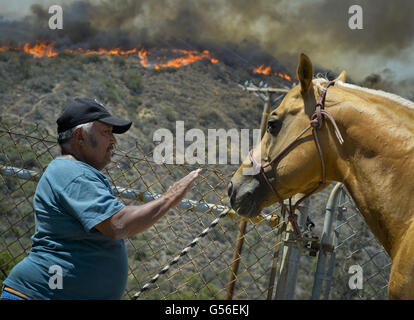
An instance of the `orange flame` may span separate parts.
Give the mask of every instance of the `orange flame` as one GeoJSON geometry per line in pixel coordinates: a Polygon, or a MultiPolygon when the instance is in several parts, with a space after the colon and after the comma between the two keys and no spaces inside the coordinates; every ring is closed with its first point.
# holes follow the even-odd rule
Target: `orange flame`
{"type": "MultiPolygon", "coordinates": [[[[253,73],[258,74],[271,75],[272,73],[271,67],[270,66],[266,66],[263,64],[257,68],[253,70],[253,73]]],[[[279,72],[273,72],[274,76],[279,77],[286,80],[291,81],[292,81],[290,76],[286,74],[279,72]]]]}
{"type": "Polygon", "coordinates": [[[160,63],[155,65],[155,69],[159,70],[161,68],[179,68],[185,65],[187,65],[203,59],[209,59],[211,63],[216,63],[219,61],[216,59],[212,58],[209,51],[205,50],[201,53],[197,51],[183,50],[173,49],[172,52],[176,53],[180,53],[184,55],[184,56],[173,59],[170,60],[164,63],[160,63]]]}
{"type": "Polygon", "coordinates": [[[146,51],[143,47],[138,53],[138,54],[140,61],[141,65],[146,68],[148,65],[148,51],[146,51]]]}
{"type": "Polygon", "coordinates": [[[37,58],[46,57],[53,57],[58,55],[58,53],[54,50],[54,46],[52,42],[44,41],[45,42],[40,41],[36,41],[36,42],[32,47],[29,42],[24,45],[24,51],[27,53],[31,54],[35,57],[37,58]]]}
{"type": "Polygon", "coordinates": [[[19,48],[10,46],[0,46],[0,52],[5,51],[11,50],[15,51],[19,50],[19,48]]]}
{"type": "MultiPolygon", "coordinates": [[[[118,55],[127,56],[133,54],[138,54],[141,65],[146,68],[150,66],[148,61],[149,51],[143,48],[139,50],[135,48],[128,50],[124,50],[120,48],[114,48],[110,49],[100,48],[95,50],[78,48],[76,49],[66,49],[62,52],[76,54],[84,54],[88,55],[92,54],[105,55],[118,55]]],[[[210,53],[207,49],[202,52],[195,51],[173,49],[172,52],[182,54],[183,56],[164,62],[159,63],[154,65],[154,68],[159,69],[161,68],[172,67],[178,68],[185,65],[190,64],[203,59],[209,59],[213,63],[218,63],[217,59],[211,57],[210,53]]],[[[27,43],[24,45],[23,50],[37,58],[46,57],[56,57],[59,53],[54,48],[53,42],[47,41],[37,41],[34,45],[27,43]]],[[[8,46],[0,46],[0,51],[14,50],[18,50],[20,49],[8,46]]],[[[168,58],[164,57],[165,61],[168,58]]]]}
{"type": "Polygon", "coordinates": [[[125,51],[119,48],[115,48],[109,49],[100,48],[96,50],[93,50],[89,49],[85,50],[81,48],[76,48],[78,49],[65,49],[64,52],[67,53],[71,53],[75,54],[77,53],[89,55],[93,54],[102,55],[121,55],[126,56],[137,52],[136,48],[129,50],[125,51]]]}
{"type": "MultiPolygon", "coordinates": [[[[118,55],[127,56],[133,54],[137,54],[140,60],[141,65],[146,68],[153,66],[157,70],[164,68],[177,68],[205,59],[209,59],[211,63],[215,64],[219,62],[219,59],[213,58],[208,50],[201,51],[173,49],[171,52],[181,54],[181,56],[173,59],[167,60],[168,58],[164,56],[163,58],[167,62],[151,63],[149,61],[150,52],[142,47],[139,51],[136,47],[127,51],[120,48],[114,48],[110,49],[100,48],[95,50],[78,48],[76,49],[66,49],[62,52],[76,54],[84,54],[88,55],[92,54],[105,55],[118,55]]],[[[24,45],[23,50],[36,58],[47,57],[55,57],[60,53],[55,50],[53,42],[47,41],[41,41],[37,40],[33,46],[29,42],[24,45]]],[[[272,71],[270,66],[266,66],[263,64],[252,71],[256,74],[271,75],[272,71]]],[[[293,81],[289,75],[279,72],[272,73],[276,76],[289,81],[293,81]]],[[[0,52],[10,50],[21,50],[21,48],[9,46],[0,46],[0,52]]]]}
{"type": "Polygon", "coordinates": [[[271,72],[271,67],[269,66],[265,67],[263,64],[261,65],[257,68],[253,70],[253,73],[258,74],[262,74],[269,75],[271,72]]]}

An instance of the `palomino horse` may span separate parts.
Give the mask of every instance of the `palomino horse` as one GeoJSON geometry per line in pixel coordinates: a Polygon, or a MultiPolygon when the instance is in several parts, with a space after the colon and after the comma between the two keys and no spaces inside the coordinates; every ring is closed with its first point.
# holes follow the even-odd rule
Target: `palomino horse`
{"type": "Polygon", "coordinates": [[[414,299],[414,103],[392,94],[360,87],[345,83],[345,71],[327,88],[327,79],[313,79],[313,66],[307,55],[301,54],[297,72],[299,85],[289,91],[278,108],[270,114],[266,131],[260,143],[243,162],[232,178],[228,191],[232,207],[242,216],[253,217],[259,214],[263,208],[299,193],[306,194],[317,192],[333,181],[341,182],[345,185],[370,228],[392,259],[392,265],[389,282],[388,293],[390,299],[414,299]],[[244,169],[260,168],[260,174],[246,175],[244,169]],[[319,115],[314,109],[319,101],[319,115]]]}

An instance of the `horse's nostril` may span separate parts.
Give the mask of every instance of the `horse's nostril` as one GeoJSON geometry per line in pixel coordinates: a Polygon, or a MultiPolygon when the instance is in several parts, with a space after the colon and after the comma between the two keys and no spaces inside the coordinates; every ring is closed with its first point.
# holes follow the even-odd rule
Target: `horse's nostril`
{"type": "Polygon", "coordinates": [[[233,185],[231,181],[230,181],[228,185],[228,195],[230,199],[233,191],[233,185]]]}

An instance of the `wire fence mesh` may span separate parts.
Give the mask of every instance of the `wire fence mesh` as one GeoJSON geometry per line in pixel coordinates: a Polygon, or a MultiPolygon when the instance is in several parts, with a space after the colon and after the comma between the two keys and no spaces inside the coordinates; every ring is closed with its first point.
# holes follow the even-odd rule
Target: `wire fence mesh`
{"type": "MultiPolygon", "coordinates": [[[[50,161],[61,153],[55,136],[37,125],[0,119],[0,128],[0,283],[6,278],[12,267],[30,253],[31,237],[34,232],[34,213],[32,202],[38,180],[50,161]]],[[[187,195],[185,200],[149,229],[126,240],[129,268],[127,287],[123,299],[129,299],[153,277],[176,257],[196,237],[200,235],[227,205],[227,184],[237,167],[229,165],[204,165],[204,170],[187,195]]],[[[224,218],[165,274],[140,295],[138,299],[225,299],[230,275],[240,219],[233,213],[224,218]]],[[[336,280],[330,298],[337,299],[362,299],[385,298],[389,267],[389,261],[357,213],[342,217],[335,230],[339,234],[337,250],[336,280]],[[349,276],[347,267],[350,263],[373,266],[364,276],[367,282],[363,291],[350,292],[347,283],[349,276]],[[350,236],[344,232],[345,228],[351,230],[350,236]]],[[[280,212],[279,205],[264,209],[265,214],[248,224],[232,299],[273,299],[273,285],[277,282],[286,236],[286,220],[280,212]],[[269,217],[280,217],[271,221],[269,217]]],[[[137,144],[125,151],[117,149],[111,163],[102,171],[110,180],[116,194],[125,205],[138,205],[148,201],[167,190],[169,186],[195,168],[191,165],[178,165],[156,164],[152,159],[152,151],[145,151],[137,144]]],[[[301,263],[296,290],[295,299],[310,299],[313,268],[317,259],[304,253],[300,258],[301,263]]],[[[355,210],[352,200],[345,197],[341,206],[355,210]]],[[[309,212],[312,212],[312,202],[309,202],[309,212]]]]}
{"type": "MultiPolygon", "coordinates": [[[[22,123],[11,123],[2,120],[0,126],[1,156],[1,186],[0,203],[1,209],[0,238],[2,281],[14,265],[28,254],[31,246],[30,238],[34,231],[34,213],[32,201],[38,179],[50,161],[61,153],[55,137],[38,126],[22,123]]],[[[169,262],[217,217],[217,206],[226,206],[226,188],[228,180],[235,168],[224,173],[218,167],[205,166],[203,173],[186,196],[190,201],[183,201],[178,207],[173,209],[153,227],[126,240],[127,251],[129,259],[129,279],[124,298],[128,299],[155,274],[169,262]]],[[[182,258],[177,265],[140,298],[145,299],[224,299],[227,285],[239,219],[226,218],[182,258]]],[[[102,172],[109,178],[119,197],[125,205],[138,205],[150,200],[166,191],[171,184],[195,168],[188,165],[160,165],[153,162],[151,152],[146,152],[138,145],[127,152],[117,151],[110,164],[102,172]]],[[[272,250],[272,240],[275,228],[264,222],[249,225],[245,240],[244,252],[248,259],[243,259],[240,266],[234,298],[248,299],[260,299],[265,295],[266,275],[269,271],[267,252],[272,250]]]]}
{"type": "Polygon", "coordinates": [[[365,299],[369,300],[374,299],[387,299],[388,282],[391,266],[391,259],[372,233],[367,227],[360,213],[351,197],[343,186],[337,203],[338,213],[335,229],[335,244],[336,250],[334,274],[335,280],[335,284],[330,296],[331,299],[365,299]],[[353,290],[349,288],[350,268],[353,264],[361,267],[363,279],[361,288],[357,290],[353,290]]]}

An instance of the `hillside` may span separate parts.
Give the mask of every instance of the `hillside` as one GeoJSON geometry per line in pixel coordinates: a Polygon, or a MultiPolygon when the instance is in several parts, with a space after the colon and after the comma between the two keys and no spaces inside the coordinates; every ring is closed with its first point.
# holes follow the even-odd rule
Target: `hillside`
{"type": "Polygon", "coordinates": [[[199,61],[179,69],[167,68],[158,70],[145,68],[140,65],[138,57],[134,56],[125,57],[117,56],[62,54],[53,58],[35,58],[23,52],[0,52],[0,71],[2,75],[0,85],[0,109],[2,114],[15,119],[23,119],[30,122],[38,122],[54,135],[56,129],[55,121],[67,101],[76,97],[91,96],[104,103],[112,113],[132,120],[134,124],[128,135],[138,140],[144,145],[151,143],[152,131],[157,128],[175,128],[175,120],[184,120],[187,128],[199,128],[203,130],[210,128],[258,128],[263,104],[261,99],[242,91],[236,84],[251,78],[247,72],[238,71],[219,63],[213,64],[208,61],[199,61]]]}

